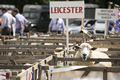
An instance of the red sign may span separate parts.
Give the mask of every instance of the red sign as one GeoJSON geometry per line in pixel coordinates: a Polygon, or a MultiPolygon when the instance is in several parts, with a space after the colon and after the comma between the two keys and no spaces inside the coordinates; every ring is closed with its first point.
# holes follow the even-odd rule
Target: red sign
{"type": "Polygon", "coordinates": [[[118,11],[118,17],[120,17],[120,11],[118,11]]]}
{"type": "Polygon", "coordinates": [[[82,12],[83,8],[81,7],[51,7],[51,13],[84,13],[82,12]]]}
{"type": "Polygon", "coordinates": [[[50,1],[50,18],[84,18],[84,1],[50,1]]]}

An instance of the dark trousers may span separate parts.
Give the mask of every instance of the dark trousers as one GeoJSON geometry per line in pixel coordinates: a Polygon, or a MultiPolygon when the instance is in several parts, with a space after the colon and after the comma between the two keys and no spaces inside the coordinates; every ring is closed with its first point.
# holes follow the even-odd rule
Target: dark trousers
{"type": "Polygon", "coordinates": [[[50,31],[55,33],[58,32],[56,33],[61,34],[61,31],[50,31]]]}
{"type": "Polygon", "coordinates": [[[2,33],[0,34],[5,35],[11,35],[11,29],[7,27],[5,27],[2,29],[2,33]]]}

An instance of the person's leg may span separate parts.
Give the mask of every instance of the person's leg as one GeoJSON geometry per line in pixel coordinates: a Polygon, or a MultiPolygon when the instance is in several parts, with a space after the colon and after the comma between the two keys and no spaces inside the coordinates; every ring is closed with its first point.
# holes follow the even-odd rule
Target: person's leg
{"type": "Polygon", "coordinates": [[[11,35],[13,36],[13,31],[11,31],[11,35]]]}
{"type": "Polygon", "coordinates": [[[58,31],[58,34],[61,34],[61,31],[58,31]]]}
{"type": "Polygon", "coordinates": [[[20,30],[16,30],[15,34],[16,32],[16,34],[20,34],[20,30]]]}
{"type": "Polygon", "coordinates": [[[6,35],[6,29],[5,26],[2,30],[2,34],[1,32],[2,35],[6,35]]]}
{"type": "Polygon", "coordinates": [[[23,30],[20,30],[20,35],[23,36],[23,30]]]}
{"type": "Polygon", "coordinates": [[[20,34],[20,36],[23,36],[23,30],[16,30],[16,34],[20,34]]]}
{"type": "Polygon", "coordinates": [[[11,32],[10,28],[6,27],[5,26],[2,30],[2,35],[10,35],[10,30],[11,32]]]}
{"type": "Polygon", "coordinates": [[[9,28],[7,28],[7,35],[11,35],[11,29],[9,28]]]}

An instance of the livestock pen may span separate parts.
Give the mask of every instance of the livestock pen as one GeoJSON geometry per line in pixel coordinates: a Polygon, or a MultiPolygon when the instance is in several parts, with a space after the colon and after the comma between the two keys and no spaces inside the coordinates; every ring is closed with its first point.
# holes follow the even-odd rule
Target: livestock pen
{"type": "MultiPolygon", "coordinates": [[[[7,40],[6,41],[4,37],[2,41],[1,40],[0,50],[1,54],[0,58],[1,64],[0,68],[3,69],[14,69],[12,73],[14,74],[8,79],[12,78],[10,79],[13,80],[21,80],[25,78],[27,80],[28,80],[29,76],[28,76],[31,71],[33,75],[33,80],[42,80],[46,79],[49,80],[49,77],[51,77],[49,69],[49,66],[58,66],[65,67],[66,65],[65,61],[83,61],[80,59],[70,58],[66,58],[65,56],[66,52],[65,47],[66,46],[65,39],[66,41],[65,37],[59,36],[59,35],[57,36],[49,36],[45,37],[40,36],[35,38],[29,37],[22,37],[18,38],[18,40],[7,40]],[[47,52],[49,53],[45,55],[37,55],[32,52],[47,52]],[[50,51],[55,51],[59,53],[53,55],[49,54],[50,51]],[[20,65],[26,63],[34,64],[32,66],[28,66],[20,65]],[[55,43],[52,45],[43,45],[46,43],[55,43]],[[43,70],[45,70],[45,73],[40,72],[43,70]],[[37,46],[36,44],[34,45],[31,43],[37,43],[37,46]],[[65,44],[63,45],[59,45],[60,43],[65,44]],[[11,56],[8,54],[12,53],[12,55],[11,56]],[[23,72],[20,70],[24,69],[24,71],[23,72]],[[16,53],[18,52],[22,52],[22,54],[20,53],[16,53]],[[56,48],[60,48],[61,49],[56,49],[56,48]],[[19,42],[19,38],[20,40],[19,42]],[[20,59],[22,60],[19,60],[20,59]]],[[[87,77],[88,74],[92,71],[99,71],[103,73],[103,80],[107,80],[107,73],[110,72],[120,72],[119,70],[119,66],[115,66],[117,67],[88,67],[80,69],[77,69],[77,71],[83,71],[85,72],[81,75],[87,77]]],[[[120,59],[118,58],[112,58],[108,59],[88,59],[88,61],[93,61],[96,63],[98,63],[102,61],[105,62],[105,61],[115,63],[113,62],[118,62],[120,59]]],[[[75,37],[75,35],[73,39],[73,37],[70,37],[70,43],[76,45],[78,40],[78,43],[82,43],[82,40],[84,40],[80,37],[75,37]]],[[[116,41],[115,45],[119,44],[116,41]]],[[[92,46],[92,42],[88,42],[91,43],[92,46]]],[[[99,45],[101,45],[100,44],[96,44],[99,45]]],[[[94,40],[93,43],[95,42],[94,40]]],[[[100,43],[103,44],[102,42],[100,43]]],[[[112,45],[114,44],[109,44],[112,45]]],[[[53,75],[52,78],[54,77],[53,75]]],[[[56,79],[51,79],[54,80],[56,79]]]]}
{"type": "MultiPolygon", "coordinates": [[[[101,38],[97,38],[92,41],[94,42],[87,42],[94,47],[99,48],[99,50],[102,50],[101,51],[106,53],[110,58],[120,58],[120,36],[118,35],[109,35],[105,38],[107,39],[101,38]],[[100,49],[100,48],[101,48],[102,49],[100,49]],[[105,51],[104,52],[104,50],[105,50],[105,51]]],[[[119,61],[115,61],[113,65],[120,65],[119,61]]]]}
{"type": "MultiPolygon", "coordinates": [[[[19,39],[18,42],[17,41],[17,40],[9,40],[12,41],[16,41],[18,43],[10,44],[12,43],[6,43],[6,41],[11,37],[9,36],[3,36],[1,41],[0,50],[1,48],[0,55],[1,58],[0,63],[0,67],[2,70],[6,69],[10,69],[12,72],[13,70],[12,75],[12,76],[8,78],[12,80],[26,80],[22,78],[27,75],[26,74],[25,72],[29,72],[30,70],[33,74],[33,80],[38,79],[35,77],[36,73],[35,74],[36,70],[36,69],[40,71],[42,69],[37,69],[41,66],[37,64],[40,63],[42,65],[43,63],[47,63],[51,57],[48,57],[51,55],[49,54],[54,55],[61,57],[59,56],[62,56],[63,57],[65,53],[64,48],[65,50],[65,46],[63,45],[48,45],[40,44],[38,45],[37,41],[35,42],[36,41],[30,42],[28,40],[29,44],[30,45],[26,44],[21,44],[21,42],[19,42],[19,39]],[[35,66],[25,66],[26,63],[32,64],[35,66]],[[40,55],[35,54],[38,52],[40,52],[44,53],[40,55]],[[37,43],[37,46],[36,44],[32,45],[30,44],[32,43],[37,43]],[[27,71],[22,72],[22,69],[27,70],[27,71]],[[4,38],[9,37],[7,40],[4,38]],[[56,51],[56,48],[60,48],[62,49],[57,49],[56,51]],[[43,55],[45,53],[47,54],[43,55]],[[46,59],[47,57],[47,61],[46,59]],[[57,52],[54,52],[55,51],[57,52]]],[[[44,69],[44,67],[41,68],[44,69]]],[[[37,78],[40,79],[40,77],[37,78]]],[[[39,40],[38,42],[40,43],[39,40]]],[[[14,38],[13,36],[12,38],[14,38]]]]}
{"type": "Polygon", "coordinates": [[[50,68],[48,68],[48,65],[44,65],[48,63],[46,62],[49,62],[52,58],[52,56],[31,56],[33,57],[27,56],[16,56],[12,57],[14,56],[9,56],[9,58],[4,56],[4,59],[0,59],[3,60],[8,60],[13,59],[18,61],[18,64],[17,64],[10,65],[10,62],[9,65],[2,65],[1,64],[0,69],[10,69],[12,74],[12,76],[8,76],[8,78],[6,74],[6,78],[8,79],[13,80],[29,80],[29,78],[33,78],[33,80],[37,80],[36,79],[40,80],[42,79],[39,79],[43,77],[44,79],[45,77],[44,78],[45,72],[44,74],[42,73],[41,75],[41,71],[43,70],[47,70],[46,71],[50,68]],[[28,62],[34,64],[29,66],[30,65],[25,65],[27,66],[23,65],[20,64],[27,63],[28,62]],[[37,77],[38,73],[40,76],[37,77]],[[21,60],[22,58],[22,62],[21,60]],[[41,76],[42,74],[42,77],[41,76]]]}
{"type": "MultiPolygon", "coordinates": [[[[61,57],[65,57],[65,38],[60,40],[59,39],[61,38],[55,39],[57,40],[51,38],[51,39],[44,40],[46,39],[42,38],[41,39],[37,37],[32,40],[30,38],[29,41],[27,36],[25,39],[22,39],[22,37],[16,36],[18,37],[17,38],[17,39],[11,39],[16,37],[12,36],[1,36],[2,40],[1,41],[0,50],[1,48],[0,55],[1,59],[0,61],[1,69],[13,69],[12,75],[13,74],[10,78],[12,79],[10,80],[21,80],[24,75],[26,75],[26,73],[21,71],[23,70],[21,69],[28,70],[25,72],[31,71],[31,69],[34,74],[36,72],[34,71],[39,68],[38,62],[39,63],[41,64],[41,61],[42,60],[46,58],[49,59],[52,57],[49,58],[49,55],[53,55],[61,57]],[[25,63],[34,64],[34,66],[24,66],[25,63]],[[42,52],[42,55],[35,54],[38,52],[42,52]],[[59,45],[58,43],[62,43],[64,45],[59,45]],[[43,44],[47,43],[50,45],[45,45],[43,44]],[[53,43],[52,45],[48,43],[53,43]],[[19,76],[21,77],[16,77],[19,76]],[[45,53],[47,54],[44,54],[45,53]],[[35,67],[35,70],[34,69],[35,67]]],[[[42,62],[43,63],[48,63],[46,62],[50,60],[45,60],[43,61],[42,62]]],[[[77,40],[71,40],[71,43],[75,42],[77,40]]],[[[62,65],[64,64],[59,62],[61,66],[62,65]]],[[[23,36],[23,38],[26,37],[24,36],[23,36]]],[[[35,80],[34,78],[33,80],[35,80]]],[[[44,70],[44,67],[43,68],[44,70]]]]}

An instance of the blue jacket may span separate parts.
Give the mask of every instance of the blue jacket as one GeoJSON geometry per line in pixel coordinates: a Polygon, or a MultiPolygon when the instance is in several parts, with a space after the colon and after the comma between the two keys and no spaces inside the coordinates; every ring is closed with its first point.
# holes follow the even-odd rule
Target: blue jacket
{"type": "Polygon", "coordinates": [[[118,26],[120,29],[120,21],[116,21],[117,28],[118,26]]]}
{"type": "Polygon", "coordinates": [[[114,22],[114,20],[112,20],[109,22],[109,26],[108,31],[111,31],[112,29],[110,25],[110,24],[114,22]]]}

